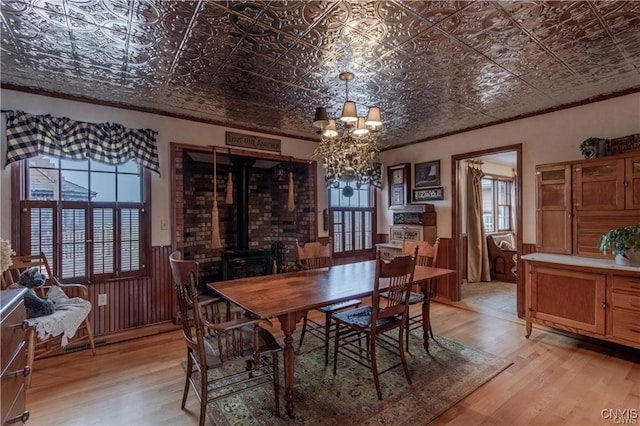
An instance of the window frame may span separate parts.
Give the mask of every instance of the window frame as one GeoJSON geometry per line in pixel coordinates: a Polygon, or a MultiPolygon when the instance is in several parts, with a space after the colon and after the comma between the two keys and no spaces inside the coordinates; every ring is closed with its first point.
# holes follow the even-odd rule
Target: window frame
{"type": "MultiPolygon", "coordinates": [[[[328,211],[329,217],[329,234],[333,245],[332,249],[334,258],[343,258],[357,256],[362,256],[374,253],[376,249],[377,227],[377,210],[376,205],[377,199],[375,186],[369,184],[369,189],[370,207],[337,207],[332,205],[332,197],[331,199],[332,188],[327,188],[328,211]],[[336,251],[335,248],[337,242],[335,237],[336,233],[334,226],[334,214],[339,211],[342,216],[342,223],[345,224],[345,215],[350,215],[351,219],[352,228],[354,227],[356,212],[362,212],[363,220],[366,212],[371,212],[371,248],[364,248],[365,244],[366,231],[362,233],[362,249],[336,251]]],[[[341,247],[346,247],[346,233],[344,228],[340,231],[341,237],[341,247]]],[[[351,246],[356,247],[356,233],[352,231],[351,246]]],[[[341,178],[340,182],[348,182],[341,178]]]]}
{"type": "Polygon", "coordinates": [[[64,283],[88,283],[145,277],[149,276],[151,253],[151,221],[149,212],[151,204],[151,171],[141,166],[141,202],[66,201],[58,200],[54,201],[28,200],[28,181],[29,159],[16,162],[11,164],[12,196],[12,245],[16,253],[30,253],[31,249],[30,238],[30,217],[31,208],[53,207],[55,224],[53,228],[53,259],[47,257],[55,276],[60,278],[62,265],[61,253],[62,247],[60,239],[60,217],[62,208],[85,208],[85,221],[86,239],[88,240],[86,253],[87,271],[86,277],[76,277],[59,280],[64,283]],[[120,267],[119,251],[120,247],[119,238],[114,235],[114,272],[106,274],[93,274],[92,260],[93,250],[93,209],[106,206],[113,207],[115,211],[114,222],[114,234],[119,235],[120,211],[134,206],[140,209],[140,245],[139,254],[140,268],[134,271],[121,272],[120,267]]]}
{"type": "Polygon", "coordinates": [[[513,217],[514,201],[511,193],[515,182],[514,178],[505,176],[490,174],[485,174],[482,179],[487,179],[492,181],[492,222],[493,230],[489,231],[486,229],[483,209],[483,226],[486,233],[489,234],[512,231],[513,229],[513,217]],[[501,204],[499,201],[499,191],[498,189],[500,182],[506,182],[509,186],[507,195],[510,203],[506,204],[501,204]],[[509,212],[507,215],[509,224],[509,228],[500,228],[498,216],[499,209],[504,206],[508,208],[509,212]]]}

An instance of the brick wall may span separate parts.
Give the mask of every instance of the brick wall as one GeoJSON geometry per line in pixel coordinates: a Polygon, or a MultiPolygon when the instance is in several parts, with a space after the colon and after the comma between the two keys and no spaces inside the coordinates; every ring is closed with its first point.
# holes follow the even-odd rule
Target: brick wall
{"type": "MultiPolygon", "coordinates": [[[[302,242],[313,241],[317,239],[316,219],[315,172],[314,165],[305,163],[284,163],[285,167],[290,166],[294,173],[294,181],[295,209],[291,213],[287,208],[289,178],[287,172],[282,180],[275,179],[272,169],[252,167],[249,176],[249,249],[271,249],[271,244],[275,241],[282,241],[285,246],[285,258],[284,271],[295,270],[295,256],[294,245],[297,238],[302,242]]],[[[213,203],[213,166],[209,163],[194,162],[190,157],[179,152],[177,156],[176,169],[175,238],[177,249],[183,250],[185,258],[198,260],[200,264],[200,284],[221,280],[221,250],[211,249],[211,214],[213,203]]],[[[236,222],[237,215],[236,202],[238,188],[234,178],[234,205],[224,204],[228,173],[233,167],[219,164],[217,168],[217,196],[220,236],[224,250],[237,249],[237,239],[236,222]]]]}

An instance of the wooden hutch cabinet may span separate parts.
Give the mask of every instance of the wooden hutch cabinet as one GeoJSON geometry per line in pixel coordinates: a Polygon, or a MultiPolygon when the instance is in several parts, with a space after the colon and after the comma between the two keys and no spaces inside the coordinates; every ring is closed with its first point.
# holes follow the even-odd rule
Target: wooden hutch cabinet
{"type": "Polygon", "coordinates": [[[601,235],[610,229],[640,223],[640,153],[636,152],[609,157],[536,166],[537,195],[536,200],[536,242],[537,252],[523,256],[525,291],[525,316],[527,337],[531,332],[533,322],[634,347],[640,349],[640,268],[614,265],[612,254],[605,255],[599,251],[598,245],[601,235]]]}
{"type": "Polygon", "coordinates": [[[613,157],[536,166],[537,195],[536,200],[536,244],[538,252],[562,254],[572,254],[593,257],[605,257],[597,248],[600,236],[610,229],[636,223],[640,220],[640,153],[633,153],[613,157]]]}

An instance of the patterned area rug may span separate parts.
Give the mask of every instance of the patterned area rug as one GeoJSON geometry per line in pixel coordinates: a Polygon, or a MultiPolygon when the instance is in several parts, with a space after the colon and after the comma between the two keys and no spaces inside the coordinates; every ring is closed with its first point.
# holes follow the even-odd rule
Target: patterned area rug
{"type": "MultiPolygon", "coordinates": [[[[319,347],[311,348],[319,340],[312,338],[306,339],[302,350],[296,354],[295,381],[294,419],[288,419],[284,411],[284,389],[281,390],[281,418],[275,417],[272,390],[271,386],[265,386],[224,399],[211,402],[208,406],[210,419],[214,425],[278,425],[290,424],[311,425],[340,425],[348,423],[362,425],[425,425],[511,365],[508,361],[444,338],[436,336],[438,342],[430,341],[430,355],[422,349],[422,331],[412,332],[410,343],[410,354],[407,358],[411,374],[412,384],[407,383],[401,366],[380,375],[383,401],[378,401],[371,371],[340,355],[336,376],[332,372],[332,359],[325,369],[323,350],[319,347]]],[[[396,362],[397,358],[383,350],[378,350],[379,371],[396,362]]],[[[283,387],[282,367],[280,383],[283,387]]]]}

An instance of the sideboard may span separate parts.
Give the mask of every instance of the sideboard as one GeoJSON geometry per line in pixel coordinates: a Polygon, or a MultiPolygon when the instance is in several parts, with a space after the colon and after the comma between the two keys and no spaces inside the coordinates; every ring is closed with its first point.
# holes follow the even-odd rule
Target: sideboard
{"type": "Polygon", "coordinates": [[[526,337],[531,335],[533,323],[540,324],[633,347],[640,348],[640,268],[616,265],[612,260],[574,256],[539,253],[533,253],[521,257],[524,263],[526,337]]]}

